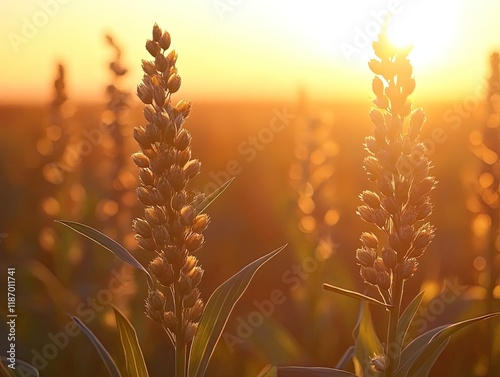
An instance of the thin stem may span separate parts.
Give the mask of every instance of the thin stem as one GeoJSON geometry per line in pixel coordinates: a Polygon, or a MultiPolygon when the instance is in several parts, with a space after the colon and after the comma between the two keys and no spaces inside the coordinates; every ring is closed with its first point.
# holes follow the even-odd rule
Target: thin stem
{"type": "Polygon", "coordinates": [[[394,350],[398,350],[400,348],[394,346],[397,341],[397,329],[400,313],[404,282],[397,271],[394,271],[394,277],[392,291],[393,304],[390,309],[389,326],[386,347],[386,377],[393,377],[397,364],[399,363],[399,351],[397,351],[398,354],[394,354],[394,350]]]}

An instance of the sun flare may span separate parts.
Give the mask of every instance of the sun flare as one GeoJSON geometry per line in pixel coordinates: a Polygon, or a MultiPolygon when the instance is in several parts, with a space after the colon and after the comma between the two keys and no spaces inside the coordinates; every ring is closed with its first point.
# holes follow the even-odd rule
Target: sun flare
{"type": "Polygon", "coordinates": [[[423,0],[416,2],[409,2],[403,9],[401,13],[391,17],[388,27],[387,33],[392,43],[399,47],[413,45],[413,50],[411,55],[413,63],[417,66],[428,66],[432,64],[438,64],[448,55],[460,36],[460,19],[458,2],[449,0],[438,2],[433,2],[429,0],[423,0]]]}

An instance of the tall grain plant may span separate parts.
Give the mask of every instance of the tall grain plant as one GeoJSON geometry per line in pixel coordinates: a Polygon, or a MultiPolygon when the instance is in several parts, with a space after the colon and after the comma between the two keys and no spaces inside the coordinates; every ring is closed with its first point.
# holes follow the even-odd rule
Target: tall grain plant
{"type": "Polygon", "coordinates": [[[130,226],[133,216],[131,210],[135,202],[134,194],[126,188],[137,186],[137,179],[131,172],[130,154],[132,150],[129,141],[132,128],[128,123],[131,95],[130,90],[124,86],[123,81],[129,71],[123,62],[122,50],[113,37],[108,34],[104,36],[107,44],[113,50],[113,56],[108,65],[110,78],[105,90],[107,99],[105,108],[101,116],[101,127],[109,132],[101,137],[107,164],[104,176],[107,194],[97,205],[96,214],[98,218],[106,221],[106,230],[113,232],[117,238],[123,239],[127,245],[134,241],[130,226]]]}
{"type": "MultiPolygon", "coordinates": [[[[176,67],[177,53],[170,49],[171,35],[155,24],[152,31],[152,39],[147,39],[146,48],[152,58],[142,61],[143,79],[137,88],[137,95],[144,104],[145,126],[134,128],[134,138],[141,150],[131,157],[139,169],[140,185],[137,189],[138,200],[145,206],[143,216],[135,219],[133,225],[139,246],[151,260],[147,267],[142,266],[123,246],[104,234],[84,224],[68,221],[59,222],[95,241],[147,275],[148,285],[145,312],[165,332],[175,349],[175,377],[200,377],[204,375],[210,358],[221,335],[232,309],[246,289],[257,270],[284,247],[279,248],[248,265],[217,288],[205,305],[200,297],[200,290],[203,271],[197,257],[204,242],[203,232],[209,223],[209,216],[203,212],[229,185],[230,180],[208,196],[190,191],[188,182],[200,172],[201,162],[191,156],[191,134],[185,127],[185,121],[191,111],[191,102],[182,100],[173,105],[172,96],[181,87],[181,80],[176,67]]],[[[118,308],[113,307],[125,355],[125,369],[130,377],[149,376],[135,329],[118,308]]],[[[71,317],[95,345],[111,376],[121,376],[120,368],[88,327],[76,316],[71,317]]]]}
{"type": "Polygon", "coordinates": [[[419,292],[406,308],[402,308],[402,298],[405,291],[405,282],[412,277],[419,265],[419,261],[434,237],[435,229],[427,220],[432,211],[430,195],[436,184],[436,179],[430,175],[431,164],[421,139],[421,131],[426,119],[423,109],[413,109],[408,97],[415,89],[412,66],[408,58],[411,48],[399,49],[390,44],[384,30],[373,44],[376,57],[369,62],[369,68],[375,75],[372,84],[375,108],[369,112],[373,126],[373,134],[365,138],[364,146],[368,155],[364,160],[363,167],[373,188],[360,193],[361,204],[357,212],[361,219],[376,228],[377,235],[371,232],[363,232],[360,237],[361,243],[355,254],[364,283],[377,287],[379,298],[374,297],[328,284],[324,284],[324,289],[360,300],[362,304],[359,320],[354,332],[355,343],[338,363],[336,369],[299,367],[271,367],[264,376],[365,376],[406,377],[427,376],[434,363],[449,341],[450,336],[461,328],[478,321],[496,316],[499,312],[430,330],[414,339],[408,339],[407,332],[422,300],[424,292],[419,292]],[[369,305],[386,308],[388,316],[386,328],[372,322],[369,305]],[[352,358],[354,374],[341,369],[352,358]],[[381,342],[378,337],[385,335],[385,341],[381,342]]]}
{"type": "MultiPolygon", "coordinates": [[[[500,306],[498,298],[500,297],[500,266],[499,262],[500,240],[500,119],[500,58],[499,53],[495,53],[490,56],[491,72],[489,80],[489,86],[486,100],[487,112],[485,120],[482,125],[471,132],[470,137],[472,150],[479,160],[478,172],[474,176],[473,181],[475,192],[472,202],[478,204],[469,207],[474,213],[472,228],[477,244],[477,255],[474,265],[478,271],[478,283],[485,288],[486,294],[485,302],[488,311],[498,310],[500,306]]],[[[498,356],[498,324],[492,323],[486,331],[491,334],[487,343],[490,349],[489,368],[494,368],[494,361],[498,356]]],[[[499,369],[493,374],[499,374],[499,369]]]]}

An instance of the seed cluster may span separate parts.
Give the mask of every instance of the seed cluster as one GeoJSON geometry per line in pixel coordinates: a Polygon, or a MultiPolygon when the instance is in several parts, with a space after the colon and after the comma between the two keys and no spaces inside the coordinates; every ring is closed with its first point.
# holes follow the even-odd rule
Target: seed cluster
{"type": "Polygon", "coordinates": [[[202,233],[209,223],[208,215],[198,213],[196,204],[201,198],[187,190],[188,182],[199,173],[201,165],[199,161],[191,158],[191,135],[183,126],[191,110],[191,102],[183,100],[172,107],[171,95],[180,89],[181,79],[176,69],[177,53],[173,50],[167,53],[171,43],[170,33],[162,31],[155,23],[151,40],[146,41],[146,49],[154,59],[150,61],[143,60],[142,65],[144,73],[142,82],[137,89],[138,96],[145,105],[144,116],[148,123],[143,127],[134,128],[134,137],[142,150],[131,157],[139,169],[140,185],[137,190],[138,199],[145,205],[143,217],[135,219],[133,226],[136,233],[136,237],[141,248],[156,255],[147,267],[161,287],[150,291],[146,303],[146,314],[153,320],[162,324],[173,342],[179,341],[183,344],[194,336],[197,328],[197,323],[203,311],[203,305],[198,288],[203,272],[194,254],[202,247],[204,240],[202,233]],[[173,304],[173,310],[167,310],[165,292],[170,292],[173,304]]]}
{"type": "Polygon", "coordinates": [[[374,182],[378,188],[374,191],[364,191],[359,195],[363,203],[358,209],[358,214],[364,221],[374,224],[384,233],[386,240],[383,245],[374,233],[362,233],[361,238],[362,246],[356,251],[356,256],[361,266],[360,272],[365,282],[377,286],[387,303],[391,303],[391,297],[394,281],[398,279],[406,280],[413,275],[417,267],[417,260],[424,252],[434,236],[435,228],[429,223],[421,224],[433,211],[429,196],[436,184],[435,178],[429,175],[431,165],[426,153],[426,148],[420,140],[420,133],[425,120],[425,115],[422,109],[412,110],[412,104],[406,99],[415,89],[415,81],[412,76],[412,67],[407,57],[411,49],[398,50],[389,43],[386,36],[383,32],[373,44],[375,53],[378,58],[370,60],[369,67],[376,76],[373,81],[373,90],[376,96],[374,102],[378,109],[372,109],[370,116],[375,127],[373,135],[365,138],[365,145],[368,155],[364,161],[364,167],[370,181],[374,182]]]}

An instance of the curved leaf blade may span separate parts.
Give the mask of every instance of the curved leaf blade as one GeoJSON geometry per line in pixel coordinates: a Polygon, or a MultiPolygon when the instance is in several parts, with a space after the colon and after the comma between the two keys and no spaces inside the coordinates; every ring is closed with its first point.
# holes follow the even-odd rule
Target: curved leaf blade
{"type": "Polygon", "coordinates": [[[74,316],[70,316],[71,318],[83,332],[91,342],[94,346],[105,365],[111,377],[121,377],[121,373],[117,367],[116,364],[111,356],[102,344],[98,339],[92,332],[78,317],[74,316]]]}
{"type": "Polygon", "coordinates": [[[323,289],[330,291],[349,297],[357,299],[361,301],[373,304],[387,308],[392,308],[392,305],[389,305],[382,302],[366,295],[353,291],[335,286],[325,283],[323,285],[323,289]]]}
{"type": "Polygon", "coordinates": [[[432,367],[436,361],[448,344],[450,340],[450,337],[440,344],[436,350],[433,355],[426,360],[423,364],[419,366],[415,373],[415,377],[427,377],[432,367]]]}
{"type": "Polygon", "coordinates": [[[235,178],[236,177],[233,177],[220,186],[215,190],[204,198],[203,201],[196,206],[196,210],[197,214],[199,214],[207,209],[226,189],[232,182],[235,178]]]}
{"type": "Polygon", "coordinates": [[[291,366],[279,367],[273,366],[269,368],[267,366],[263,372],[257,376],[260,377],[353,377],[357,376],[349,372],[337,369],[326,368],[320,367],[301,367],[291,366]]]}
{"type": "Polygon", "coordinates": [[[350,346],[345,352],[335,366],[335,369],[339,369],[345,366],[348,361],[352,360],[353,357],[355,353],[355,348],[354,346],[350,346]]]}
{"type": "Polygon", "coordinates": [[[277,367],[277,374],[266,374],[261,377],[356,377],[356,375],[349,372],[337,369],[326,368],[322,367],[306,367],[288,366],[283,367],[277,367]]]}
{"type": "Polygon", "coordinates": [[[408,371],[414,361],[418,356],[424,348],[427,343],[431,340],[433,336],[443,329],[448,326],[444,325],[428,331],[421,335],[416,338],[406,346],[403,350],[401,354],[400,361],[400,365],[395,374],[396,377],[406,377],[408,371]]]}
{"type": "Polygon", "coordinates": [[[401,352],[404,342],[407,333],[411,323],[422,301],[424,294],[424,290],[416,296],[406,308],[401,316],[398,321],[396,335],[396,341],[393,347],[389,347],[392,353],[393,351],[396,356],[396,360],[395,364],[397,369],[400,362],[401,352]]]}
{"type": "Polygon", "coordinates": [[[284,249],[285,245],[264,256],[249,264],[218,287],[210,297],[201,318],[198,329],[194,337],[189,358],[188,377],[202,377],[205,373],[208,363],[218,341],[227,322],[229,316],[235,305],[247,288],[258,269],[265,263],[284,249]]]}
{"type": "Polygon", "coordinates": [[[362,368],[362,375],[365,377],[375,376],[378,374],[372,370],[369,362],[371,357],[378,355],[382,355],[384,351],[381,343],[375,331],[368,304],[363,301],[361,305],[360,313],[358,322],[353,332],[353,336],[355,340],[355,358],[358,363],[357,365],[362,368]]]}
{"type": "Polygon", "coordinates": [[[122,345],[124,351],[126,367],[129,377],[149,377],[148,371],[146,366],[141,348],[139,344],[136,331],[130,322],[119,309],[114,306],[113,307],[116,322],[119,332],[122,345]]]}
{"type": "Polygon", "coordinates": [[[407,375],[408,377],[419,376],[418,372],[422,364],[423,364],[429,359],[433,357],[443,343],[452,335],[463,328],[480,321],[490,319],[496,316],[500,315],[500,312],[496,312],[456,323],[449,325],[434,335],[430,341],[426,344],[413,363],[407,375]]]}
{"type": "Polygon", "coordinates": [[[55,220],[55,222],[62,224],[82,235],[90,239],[96,243],[107,249],[132,266],[141,270],[148,276],[148,283],[151,288],[153,285],[153,281],[148,271],[120,244],[104,234],[93,228],[84,224],[72,221],[60,220],[55,220]]]}
{"type": "MultiPolygon", "coordinates": [[[[2,361],[1,363],[0,361],[0,376],[3,377],[9,377],[13,376],[11,374],[7,368],[2,361]]],[[[0,356],[0,359],[5,362],[6,360],[7,362],[7,358],[3,356],[0,356]]]]}
{"type": "Polygon", "coordinates": [[[39,377],[39,373],[37,369],[30,364],[20,359],[15,358],[15,369],[8,368],[3,364],[10,364],[9,360],[5,356],[0,356],[1,361],[0,364],[0,376],[5,377],[19,376],[22,377],[39,377]]]}
{"type": "Polygon", "coordinates": [[[277,366],[273,366],[270,364],[268,365],[267,365],[261,370],[257,376],[258,377],[277,377],[277,375],[278,371],[277,366]]]}

